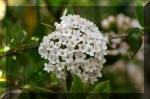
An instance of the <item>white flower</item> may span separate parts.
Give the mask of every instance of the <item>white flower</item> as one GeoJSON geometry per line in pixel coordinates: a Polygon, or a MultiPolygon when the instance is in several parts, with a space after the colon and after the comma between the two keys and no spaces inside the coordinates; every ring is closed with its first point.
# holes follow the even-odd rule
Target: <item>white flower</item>
{"type": "Polygon", "coordinates": [[[65,80],[66,76],[64,72],[62,71],[56,71],[56,77],[61,79],[65,80]]]}
{"type": "Polygon", "coordinates": [[[89,79],[92,84],[96,81],[97,81],[97,77],[101,77],[101,74],[99,73],[103,67],[103,65],[106,61],[104,58],[105,55],[107,55],[107,47],[106,45],[108,41],[108,38],[101,33],[98,29],[94,23],[82,18],[78,15],[70,15],[66,16],[60,17],[61,21],[60,23],[55,22],[56,30],[47,36],[43,37],[43,40],[40,45],[39,49],[39,53],[41,57],[46,59],[50,62],[47,64],[46,62],[44,69],[48,72],[53,72],[56,74],[57,78],[64,79],[66,78],[66,75],[67,71],[68,71],[75,74],[79,76],[84,83],[86,83],[89,79]]]}
{"type": "Polygon", "coordinates": [[[69,46],[67,46],[67,49],[69,54],[74,52],[75,51],[73,47],[69,46]]]}
{"type": "Polygon", "coordinates": [[[81,69],[77,68],[75,68],[71,71],[80,77],[81,75],[81,69]]]}
{"type": "Polygon", "coordinates": [[[75,68],[79,68],[80,65],[81,64],[74,61],[73,63],[72,63],[75,68]]]}
{"type": "Polygon", "coordinates": [[[87,46],[82,44],[79,44],[78,46],[80,51],[85,52],[87,51],[87,46]]]}
{"type": "Polygon", "coordinates": [[[105,43],[102,43],[101,46],[102,50],[106,50],[107,48],[107,47],[105,43]]]}
{"type": "Polygon", "coordinates": [[[94,56],[94,51],[93,47],[89,45],[88,49],[87,47],[87,52],[85,52],[91,56],[94,56]]]}
{"type": "Polygon", "coordinates": [[[54,65],[45,63],[44,66],[45,64],[44,70],[48,72],[49,74],[49,72],[54,70],[54,65]]]}
{"type": "Polygon", "coordinates": [[[94,47],[94,51],[97,52],[101,51],[101,49],[100,44],[95,44],[94,47]]]}
{"type": "Polygon", "coordinates": [[[69,40],[67,44],[69,46],[73,47],[74,48],[77,42],[72,40],[69,40]]]}
{"type": "Polygon", "coordinates": [[[51,59],[51,53],[46,53],[46,56],[45,54],[44,58],[49,59],[51,59]]]}
{"type": "Polygon", "coordinates": [[[60,53],[58,55],[62,56],[66,56],[67,54],[67,50],[65,49],[66,50],[63,49],[59,49],[58,53],[60,53]]]}
{"type": "Polygon", "coordinates": [[[55,46],[53,47],[57,48],[60,48],[61,44],[61,41],[57,42],[55,42],[55,46]]]}
{"type": "Polygon", "coordinates": [[[64,65],[66,65],[62,62],[61,62],[57,64],[56,65],[56,66],[60,72],[63,68],[64,70],[64,65]]]}
{"type": "Polygon", "coordinates": [[[98,72],[97,75],[98,77],[102,77],[102,76],[101,72],[98,72]]]}
{"type": "Polygon", "coordinates": [[[82,62],[83,64],[85,57],[86,59],[86,55],[80,52],[76,52],[78,53],[75,53],[75,56],[76,60],[74,61],[78,62],[82,62]]]}
{"type": "Polygon", "coordinates": [[[52,40],[50,43],[49,41],[46,47],[48,48],[45,50],[53,50],[54,44],[54,42],[52,40]]]}
{"type": "Polygon", "coordinates": [[[63,58],[66,62],[67,63],[71,63],[73,60],[73,54],[69,54],[64,57],[63,58]]]}
{"type": "Polygon", "coordinates": [[[89,77],[88,78],[88,74],[84,73],[80,76],[80,77],[83,82],[86,83],[87,82],[89,77]]]}
{"type": "Polygon", "coordinates": [[[40,57],[45,57],[47,53],[47,51],[44,47],[42,43],[41,42],[39,49],[38,48],[39,54],[42,56],[40,57]]]}
{"type": "Polygon", "coordinates": [[[86,72],[92,72],[97,69],[96,64],[97,66],[96,62],[97,64],[96,60],[94,63],[92,60],[87,60],[86,62],[85,60],[84,67],[86,72]]]}
{"type": "Polygon", "coordinates": [[[90,78],[91,84],[95,84],[93,83],[98,80],[95,76],[91,76],[90,78]]]}
{"type": "Polygon", "coordinates": [[[59,57],[57,56],[52,55],[50,59],[47,59],[51,62],[49,63],[55,64],[59,62],[59,57]]]}
{"type": "Polygon", "coordinates": [[[74,70],[75,69],[75,65],[74,67],[73,63],[69,63],[68,65],[67,63],[67,70],[74,70]]]}

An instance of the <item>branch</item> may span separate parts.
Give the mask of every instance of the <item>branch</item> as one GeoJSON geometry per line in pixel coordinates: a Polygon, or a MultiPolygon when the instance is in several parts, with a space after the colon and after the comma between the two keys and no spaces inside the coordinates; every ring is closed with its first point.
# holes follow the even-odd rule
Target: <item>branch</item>
{"type": "Polygon", "coordinates": [[[109,38],[110,40],[115,39],[119,39],[117,38],[123,39],[127,39],[128,36],[127,35],[123,35],[121,36],[111,37],[109,38]]]}
{"type": "Polygon", "coordinates": [[[0,59],[3,57],[17,54],[20,54],[26,51],[32,50],[33,49],[37,49],[39,47],[37,46],[30,46],[32,47],[28,47],[22,50],[16,50],[4,53],[5,54],[0,55],[0,59]]]}

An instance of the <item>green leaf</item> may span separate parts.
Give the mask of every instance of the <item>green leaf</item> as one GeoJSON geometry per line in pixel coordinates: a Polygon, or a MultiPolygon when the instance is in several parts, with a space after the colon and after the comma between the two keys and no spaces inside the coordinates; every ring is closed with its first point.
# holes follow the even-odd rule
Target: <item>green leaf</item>
{"type": "Polygon", "coordinates": [[[110,86],[109,81],[104,81],[100,83],[95,86],[91,92],[92,93],[110,93],[111,91],[111,90],[110,86]]]}
{"type": "Polygon", "coordinates": [[[31,82],[30,85],[30,86],[29,90],[34,92],[47,93],[55,93],[53,90],[42,87],[38,86],[31,82]]]}
{"type": "Polygon", "coordinates": [[[17,37],[16,38],[16,42],[19,43],[23,43],[27,37],[27,32],[24,30],[23,30],[19,32],[17,37]]]}
{"type": "Polygon", "coordinates": [[[73,74],[72,73],[73,79],[72,85],[70,91],[72,93],[84,93],[84,89],[83,84],[81,80],[77,75],[73,74]]]}
{"type": "Polygon", "coordinates": [[[135,9],[135,13],[138,21],[141,26],[144,27],[144,8],[141,2],[137,1],[136,4],[135,9]]]}
{"type": "Polygon", "coordinates": [[[57,29],[53,26],[45,23],[44,23],[40,23],[43,25],[53,30],[57,29]]]}
{"type": "Polygon", "coordinates": [[[129,32],[127,40],[129,45],[130,45],[130,49],[131,53],[130,54],[130,58],[134,57],[135,55],[141,47],[142,43],[142,33],[140,29],[138,28],[134,28],[129,32]]]}
{"type": "Polygon", "coordinates": [[[53,86],[57,86],[58,84],[58,78],[57,80],[56,74],[55,74],[52,72],[51,71],[50,77],[51,85],[53,86]]]}
{"type": "Polygon", "coordinates": [[[26,31],[25,31],[20,23],[13,24],[10,22],[8,22],[7,24],[6,31],[6,35],[7,33],[6,37],[6,41],[8,45],[9,44],[15,45],[23,43],[27,37],[27,35],[26,31]]]}
{"type": "Polygon", "coordinates": [[[73,74],[72,73],[73,80],[72,85],[70,91],[71,92],[67,95],[67,99],[86,99],[86,95],[85,94],[81,94],[79,93],[84,93],[85,91],[84,92],[84,87],[82,81],[81,80],[77,75],[73,74]]]}
{"type": "Polygon", "coordinates": [[[63,16],[66,16],[70,14],[74,14],[74,10],[73,10],[72,6],[69,5],[69,6],[64,9],[63,16]]]}

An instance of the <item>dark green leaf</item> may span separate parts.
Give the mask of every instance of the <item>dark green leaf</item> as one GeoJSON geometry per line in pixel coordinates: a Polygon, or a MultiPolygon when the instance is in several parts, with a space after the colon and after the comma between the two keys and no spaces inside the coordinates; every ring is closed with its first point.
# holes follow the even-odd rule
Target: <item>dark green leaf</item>
{"type": "Polygon", "coordinates": [[[73,10],[72,6],[69,5],[69,6],[64,9],[63,16],[66,16],[70,14],[74,14],[74,10],[73,10]]]}
{"type": "Polygon", "coordinates": [[[127,41],[128,39],[128,43],[130,46],[131,53],[129,54],[131,54],[130,58],[134,57],[135,55],[141,47],[142,43],[142,34],[141,30],[137,28],[133,28],[129,33],[128,36],[127,41]]]}
{"type": "Polygon", "coordinates": [[[30,99],[30,96],[27,90],[23,90],[19,95],[19,99],[30,99]]]}
{"type": "Polygon", "coordinates": [[[83,84],[81,80],[77,75],[73,74],[72,73],[73,79],[72,85],[70,91],[72,93],[84,93],[84,89],[83,84]]]}
{"type": "Polygon", "coordinates": [[[72,76],[70,72],[67,72],[67,76],[66,80],[67,90],[70,90],[72,84],[72,80],[73,80],[72,76]]]}
{"type": "Polygon", "coordinates": [[[100,83],[95,86],[91,92],[92,93],[110,93],[111,91],[111,90],[110,86],[109,81],[104,81],[100,83]]]}
{"type": "Polygon", "coordinates": [[[44,62],[42,61],[38,63],[33,65],[29,65],[26,69],[25,67],[24,74],[23,72],[25,79],[24,84],[28,83],[32,81],[34,83],[38,85],[43,85],[44,82],[45,84],[47,80],[50,80],[50,76],[48,72],[47,74],[47,72],[43,70],[43,66],[44,62]]]}
{"type": "Polygon", "coordinates": [[[144,27],[144,8],[141,2],[137,1],[136,4],[135,9],[135,13],[138,21],[141,26],[144,27]]]}

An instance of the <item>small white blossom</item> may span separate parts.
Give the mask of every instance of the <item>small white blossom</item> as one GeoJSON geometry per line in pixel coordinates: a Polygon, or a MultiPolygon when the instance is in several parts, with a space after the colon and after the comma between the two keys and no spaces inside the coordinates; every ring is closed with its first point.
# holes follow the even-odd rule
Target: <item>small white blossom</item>
{"type": "Polygon", "coordinates": [[[86,59],[86,55],[80,52],[76,52],[78,53],[75,53],[75,56],[76,60],[74,61],[78,62],[82,62],[83,64],[85,57],[86,59]]]}
{"type": "Polygon", "coordinates": [[[87,82],[89,77],[88,78],[88,74],[84,73],[81,75],[80,76],[81,80],[85,83],[87,82]]]}
{"type": "Polygon", "coordinates": [[[60,72],[63,68],[64,70],[64,65],[66,65],[62,62],[61,62],[57,64],[56,65],[56,66],[60,72]]]}
{"type": "Polygon", "coordinates": [[[65,81],[66,76],[64,72],[62,71],[56,71],[56,77],[62,79],[64,79],[65,81]]]}
{"type": "Polygon", "coordinates": [[[88,49],[87,47],[87,52],[85,52],[91,56],[94,56],[94,51],[93,47],[89,45],[88,49]]]}
{"type": "Polygon", "coordinates": [[[61,44],[61,41],[57,42],[55,42],[55,46],[53,47],[57,48],[60,48],[61,44]]]}
{"type": "Polygon", "coordinates": [[[66,62],[67,63],[71,63],[73,60],[73,54],[68,54],[64,57],[63,58],[66,62]]]}
{"type": "Polygon", "coordinates": [[[54,65],[45,63],[44,66],[45,64],[44,70],[48,72],[49,74],[49,72],[54,70],[54,65]]]}
{"type": "Polygon", "coordinates": [[[54,42],[52,41],[50,42],[48,42],[47,47],[46,51],[47,50],[53,50],[54,44],[54,42]]]}

